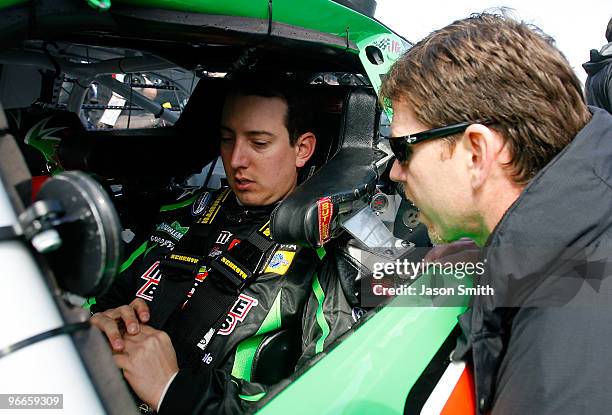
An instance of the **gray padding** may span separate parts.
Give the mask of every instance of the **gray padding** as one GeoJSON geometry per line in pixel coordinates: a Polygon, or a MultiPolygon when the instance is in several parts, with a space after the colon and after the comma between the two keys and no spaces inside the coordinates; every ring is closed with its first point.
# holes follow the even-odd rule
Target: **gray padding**
{"type": "Polygon", "coordinates": [[[8,128],[7,121],[2,107],[0,107],[0,174],[6,185],[7,190],[12,203],[18,215],[24,210],[24,205],[22,200],[17,192],[16,187],[31,180],[31,175],[21,152],[13,136],[9,134],[5,134],[1,132],[8,128]]]}
{"type": "Polygon", "coordinates": [[[135,403],[128,390],[126,382],[122,378],[121,373],[114,362],[108,343],[100,331],[94,328],[77,333],[72,336],[77,350],[82,358],[85,367],[88,372],[91,381],[107,414],[111,415],[138,414],[135,403]]]}

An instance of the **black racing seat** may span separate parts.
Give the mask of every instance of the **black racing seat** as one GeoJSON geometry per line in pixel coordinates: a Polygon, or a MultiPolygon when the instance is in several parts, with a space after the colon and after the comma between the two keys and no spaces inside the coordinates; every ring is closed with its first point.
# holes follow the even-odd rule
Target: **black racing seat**
{"type": "MultiPolygon", "coordinates": [[[[328,239],[333,239],[338,213],[342,212],[347,213],[354,207],[364,206],[374,192],[380,173],[375,163],[386,155],[376,149],[377,123],[379,115],[376,96],[370,88],[350,88],[345,91],[342,116],[338,139],[338,148],[333,153],[331,158],[282,202],[273,213],[271,219],[271,230],[275,240],[281,243],[290,243],[313,248],[321,247],[328,239]],[[331,207],[331,211],[322,212],[323,204],[327,208],[331,207]]],[[[257,352],[258,358],[254,360],[252,369],[256,380],[269,384],[277,382],[291,374],[285,369],[294,367],[299,357],[299,344],[291,334],[282,332],[270,337],[257,352]],[[278,361],[284,362],[280,370],[278,361]]],[[[320,266],[336,266],[340,270],[339,275],[341,284],[350,303],[357,305],[358,300],[352,291],[357,273],[351,266],[347,266],[340,253],[335,248],[343,245],[333,242],[326,244],[326,263],[320,266]]]]}

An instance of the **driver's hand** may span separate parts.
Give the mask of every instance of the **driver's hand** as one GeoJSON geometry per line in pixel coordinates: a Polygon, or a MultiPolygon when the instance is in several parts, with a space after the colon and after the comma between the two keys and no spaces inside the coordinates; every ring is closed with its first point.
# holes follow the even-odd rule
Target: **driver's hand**
{"type": "Polygon", "coordinates": [[[135,298],[129,305],[125,305],[102,312],[95,313],[90,319],[90,323],[102,331],[107,337],[114,351],[119,352],[123,351],[125,345],[122,334],[126,332],[132,335],[139,333],[140,329],[139,323],[145,323],[149,321],[150,317],[149,307],[144,300],[140,298],[135,298]]]}
{"type": "Polygon", "coordinates": [[[143,324],[140,328],[140,332],[136,335],[126,334],[124,338],[125,348],[124,352],[115,354],[114,359],[117,366],[122,369],[125,378],[139,398],[153,408],[158,408],[162,394],[169,382],[179,370],[175,351],[169,336],[164,332],[143,324]]]}

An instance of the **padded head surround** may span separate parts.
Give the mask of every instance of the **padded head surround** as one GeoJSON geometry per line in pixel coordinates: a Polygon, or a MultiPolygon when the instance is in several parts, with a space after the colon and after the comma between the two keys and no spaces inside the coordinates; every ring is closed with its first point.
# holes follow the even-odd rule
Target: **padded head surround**
{"type": "Polygon", "coordinates": [[[271,230],[275,240],[281,243],[295,243],[303,246],[316,247],[322,246],[332,236],[339,210],[350,209],[351,204],[359,199],[366,198],[373,194],[379,174],[374,163],[383,156],[375,148],[376,135],[378,126],[377,122],[379,114],[376,96],[371,89],[356,88],[348,91],[345,101],[340,137],[342,143],[339,152],[316,173],[299,187],[282,202],[272,214],[271,223],[271,230]]]}

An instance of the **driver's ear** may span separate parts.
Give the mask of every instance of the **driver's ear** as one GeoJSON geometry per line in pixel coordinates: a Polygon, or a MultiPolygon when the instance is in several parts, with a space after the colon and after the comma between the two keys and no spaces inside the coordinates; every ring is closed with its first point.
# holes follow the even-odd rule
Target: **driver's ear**
{"type": "Polygon", "coordinates": [[[299,136],[296,142],[294,147],[296,152],[296,167],[299,168],[303,167],[313,155],[316,145],[316,139],[315,135],[311,132],[307,132],[299,136]]]}

